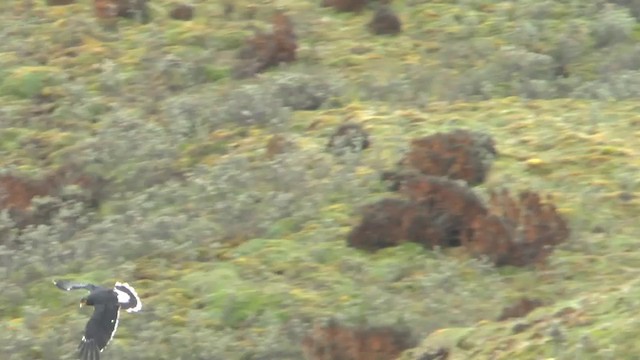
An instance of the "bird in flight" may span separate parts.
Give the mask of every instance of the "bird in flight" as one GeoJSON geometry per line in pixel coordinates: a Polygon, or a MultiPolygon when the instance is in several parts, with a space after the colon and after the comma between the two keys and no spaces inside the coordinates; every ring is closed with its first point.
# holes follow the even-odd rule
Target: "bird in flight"
{"type": "Polygon", "coordinates": [[[136,312],[142,309],[142,305],[141,300],[133,287],[126,283],[116,282],[113,288],[108,288],[85,283],[80,283],[67,280],[53,280],[54,285],[60,289],[66,291],[82,289],[89,291],[89,295],[81,299],[80,306],[87,305],[94,307],[94,311],[85,328],[85,332],[78,347],[79,359],[84,360],[99,360],[101,353],[113,337],[118,327],[119,315],[120,308],[130,312],[136,312]]]}

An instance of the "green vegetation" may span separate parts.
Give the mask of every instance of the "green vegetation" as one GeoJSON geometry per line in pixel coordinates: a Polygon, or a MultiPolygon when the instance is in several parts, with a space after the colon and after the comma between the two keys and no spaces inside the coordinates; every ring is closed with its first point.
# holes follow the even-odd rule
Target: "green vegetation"
{"type": "Polygon", "coordinates": [[[426,347],[450,346],[452,359],[636,359],[640,353],[636,315],[640,307],[639,196],[640,136],[640,35],[638,2],[450,0],[397,0],[391,4],[403,22],[403,32],[394,37],[376,37],[365,29],[372,13],[336,13],[310,0],[239,1],[228,16],[223,15],[223,2],[196,0],[194,21],[182,22],[168,19],[170,0],[153,0],[151,23],[119,18],[117,30],[105,30],[94,18],[90,2],[53,7],[37,2],[3,1],[0,49],[0,175],[43,176],[65,166],[105,180],[97,206],[82,199],[76,184],[31,202],[34,209],[52,215],[48,222],[19,229],[7,210],[0,215],[0,352],[12,360],[71,359],[91,309],[77,308],[78,295],[55,290],[51,278],[71,278],[105,284],[123,280],[135,286],[144,301],[143,313],[122,315],[118,331],[103,359],[302,359],[301,340],[313,324],[333,317],[350,324],[406,324],[424,342],[403,354],[402,360],[418,359],[426,347]],[[411,138],[462,127],[491,134],[500,153],[480,194],[490,188],[530,189],[549,195],[571,224],[572,239],[555,250],[547,264],[534,268],[495,268],[456,249],[429,251],[410,243],[371,254],[346,247],[345,236],[359,219],[358,207],[388,195],[378,176],[400,159],[411,138]],[[274,8],[286,7],[297,32],[297,61],[242,81],[231,78],[235,52],[256,27],[267,29],[274,8]],[[335,157],[324,149],[334,128],[347,120],[362,124],[371,135],[371,147],[361,153],[335,157]],[[522,318],[496,321],[503,308],[523,297],[539,299],[546,304],[522,318]],[[276,133],[293,143],[286,152],[269,158],[266,143],[276,133]]]}

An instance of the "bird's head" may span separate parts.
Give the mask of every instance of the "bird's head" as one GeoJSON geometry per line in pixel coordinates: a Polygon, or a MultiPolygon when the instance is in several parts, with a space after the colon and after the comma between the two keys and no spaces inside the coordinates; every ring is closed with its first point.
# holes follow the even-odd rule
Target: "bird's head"
{"type": "Polygon", "coordinates": [[[93,305],[92,301],[90,301],[88,297],[83,297],[80,301],[80,307],[82,307],[86,305],[93,305]]]}

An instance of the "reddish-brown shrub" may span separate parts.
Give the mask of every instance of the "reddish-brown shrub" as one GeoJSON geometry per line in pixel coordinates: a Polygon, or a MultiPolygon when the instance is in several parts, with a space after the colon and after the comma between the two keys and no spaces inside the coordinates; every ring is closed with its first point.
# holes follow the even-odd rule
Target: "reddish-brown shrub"
{"type": "Polygon", "coordinates": [[[416,177],[423,176],[422,174],[414,170],[408,169],[410,170],[389,171],[385,171],[381,173],[380,179],[386,186],[389,191],[398,191],[402,186],[402,184],[412,178],[416,177]]]}
{"type": "Polygon", "coordinates": [[[377,250],[383,248],[397,245],[407,240],[403,228],[404,218],[412,204],[406,200],[396,199],[384,199],[364,207],[361,223],[352,229],[348,237],[347,241],[349,245],[358,248],[368,250],[377,250]]]}
{"type": "Polygon", "coordinates": [[[465,183],[441,177],[433,176],[426,176],[422,175],[409,178],[404,181],[400,187],[399,191],[413,201],[423,201],[431,203],[435,207],[446,211],[456,216],[463,217],[467,223],[478,215],[482,215],[487,213],[485,206],[480,198],[465,183]]]}
{"type": "Polygon", "coordinates": [[[485,215],[487,211],[481,199],[477,197],[469,187],[462,183],[439,177],[427,176],[418,176],[407,179],[400,188],[401,193],[405,195],[414,203],[422,209],[422,213],[414,219],[413,230],[409,235],[409,239],[429,247],[439,246],[444,247],[458,246],[462,243],[460,237],[466,226],[477,216],[485,215]]]}
{"type": "Polygon", "coordinates": [[[333,7],[336,11],[345,12],[359,12],[363,10],[367,4],[369,0],[321,0],[321,6],[326,7],[333,7]]]}
{"type": "Polygon", "coordinates": [[[419,243],[429,248],[437,246],[446,247],[460,245],[456,232],[452,231],[455,227],[456,218],[427,202],[416,202],[397,199],[384,199],[376,203],[369,205],[364,211],[361,223],[352,229],[348,237],[348,245],[358,248],[373,251],[383,248],[394,246],[407,241],[419,243]]]}
{"type": "Polygon", "coordinates": [[[305,360],[394,360],[405,350],[416,346],[415,338],[409,330],[405,328],[388,326],[384,327],[368,327],[358,328],[342,326],[335,321],[331,321],[326,326],[317,326],[301,341],[305,360]]]}
{"type": "Polygon", "coordinates": [[[137,15],[139,15],[142,22],[147,22],[149,18],[149,10],[147,4],[147,0],[94,0],[94,11],[97,18],[105,20],[114,19],[117,17],[133,18],[137,15]]]}
{"type": "Polygon", "coordinates": [[[278,134],[271,136],[266,145],[266,155],[268,159],[272,159],[276,156],[287,152],[295,147],[295,144],[285,136],[278,134]]]}
{"type": "Polygon", "coordinates": [[[393,199],[384,199],[365,208],[361,223],[353,228],[348,237],[348,244],[362,249],[373,250],[396,245],[405,241],[409,241],[419,243],[428,248],[460,246],[461,242],[460,237],[468,224],[476,217],[486,215],[487,211],[480,199],[466,185],[447,179],[422,175],[411,179],[403,184],[401,192],[407,196],[408,200],[393,199]]]}
{"type": "Polygon", "coordinates": [[[0,178],[0,209],[7,209],[24,210],[29,207],[32,198],[38,196],[45,196],[50,190],[45,184],[26,178],[22,178],[12,175],[2,175],[0,178]]]}
{"type": "Polygon", "coordinates": [[[172,8],[169,14],[170,18],[177,20],[187,21],[193,19],[195,11],[193,5],[184,3],[178,4],[173,4],[172,8]]]}
{"type": "Polygon", "coordinates": [[[68,185],[77,185],[85,191],[82,201],[93,207],[97,206],[102,199],[103,195],[102,191],[106,181],[102,178],[88,175],[77,171],[69,167],[64,167],[39,179],[33,179],[21,176],[8,174],[0,176],[0,210],[7,209],[19,228],[32,224],[46,223],[51,213],[34,213],[30,206],[33,198],[43,196],[62,196],[61,190],[68,185]]]}
{"type": "Polygon", "coordinates": [[[443,176],[452,179],[459,179],[464,180],[471,185],[482,183],[485,179],[492,162],[497,153],[492,138],[485,134],[462,130],[456,130],[448,133],[439,133],[421,138],[412,140],[409,153],[399,162],[401,166],[415,169],[426,175],[443,176]]]}
{"type": "Polygon", "coordinates": [[[102,19],[110,19],[114,18],[118,16],[119,9],[118,0],[94,0],[94,11],[97,18],[102,19]]]}
{"type": "MultiPolygon", "coordinates": [[[[516,201],[507,191],[491,192],[488,209],[466,184],[450,179],[460,179],[471,185],[482,182],[496,153],[493,141],[489,136],[464,130],[458,130],[448,133],[440,133],[411,141],[411,150],[399,163],[399,171],[385,171],[381,177],[391,191],[400,191],[408,199],[400,216],[402,223],[392,230],[403,240],[387,240],[386,247],[402,241],[411,241],[420,243],[427,247],[464,245],[472,255],[487,258],[497,266],[525,266],[543,261],[552,251],[554,246],[566,240],[569,236],[570,231],[566,221],[556,210],[549,198],[543,202],[539,195],[530,191],[522,192],[516,201]],[[421,174],[435,174],[439,176],[426,176],[421,174]]],[[[367,244],[371,238],[368,229],[375,218],[371,213],[365,213],[362,223],[351,232],[350,236],[358,239],[357,244],[367,244]]],[[[378,221],[377,226],[385,225],[378,221]]],[[[379,218],[385,215],[375,215],[379,218]]]]}
{"type": "Polygon", "coordinates": [[[390,7],[386,6],[380,6],[374,14],[372,20],[367,24],[368,28],[373,34],[380,35],[392,35],[396,34],[400,32],[402,27],[401,22],[399,18],[396,14],[390,7]]]}
{"type": "Polygon", "coordinates": [[[462,236],[463,243],[473,255],[485,256],[497,266],[509,265],[518,266],[524,266],[543,261],[552,251],[554,246],[564,241],[569,237],[570,231],[565,219],[557,212],[555,207],[549,200],[543,202],[538,194],[530,191],[521,192],[518,201],[514,200],[507,190],[492,192],[490,199],[490,215],[476,217],[462,236]]]}
{"type": "Polygon", "coordinates": [[[240,78],[252,76],[270,67],[275,66],[283,62],[292,62],[296,60],[297,43],[292,21],[283,12],[279,11],[274,14],[272,21],[272,33],[266,33],[257,31],[252,38],[247,39],[245,46],[238,52],[237,57],[239,61],[234,68],[234,76],[240,78]]]}
{"type": "Polygon", "coordinates": [[[497,266],[524,266],[542,261],[550,254],[554,246],[566,240],[570,231],[564,218],[558,214],[550,199],[543,203],[538,194],[528,191],[522,192],[516,202],[506,190],[491,193],[489,210],[478,196],[465,183],[440,177],[414,175],[406,178],[400,183],[400,191],[407,199],[384,199],[365,208],[361,223],[352,229],[348,237],[348,245],[369,250],[375,250],[408,241],[419,243],[428,248],[464,245],[472,255],[486,257],[497,266]]]}
{"type": "Polygon", "coordinates": [[[272,20],[274,40],[276,44],[275,57],[277,62],[291,62],[296,59],[297,41],[296,43],[297,38],[294,32],[293,23],[287,15],[280,11],[277,11],[274,15],[272,20]]]}
{"type": "Polygon", "coordinates": [[[367,131],[360,124],[348,122],[341,125],[337,128],[331,136],[327,145],[327,150],[339,155],[349,152],[355,153],[366,149],[370,146],[369,135],[367,131]]]}
{"type": "Polygon", "coordinates": [[[543,305],[542,301],[535,299],[526,298],[522,298],[510,306],[503,308],[500,316],[498,317],[498,321],[502,321],[511,318],[516,318],[523,317],[535,309],[543,305]]]}
{"type": "Polygon", "coordinates": [[[456,246],[459,242],[455,235],[451,233],[452,224],[455,222],[454,217],[449,214],[438,209],[428,202],[410,202],[411,206],[409,206],[403,218],[402,227],[404,237],[409,241],[421,244],[428,248],[441,247],[456,246]]]}

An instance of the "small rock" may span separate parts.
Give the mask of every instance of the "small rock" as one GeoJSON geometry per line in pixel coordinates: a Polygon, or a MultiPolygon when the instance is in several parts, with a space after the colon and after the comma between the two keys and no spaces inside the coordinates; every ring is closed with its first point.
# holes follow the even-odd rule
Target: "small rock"
{"type": "Polygon", "coordinates": [[[230,18],[235,11],[235,4],[231,1],[225,1],[227,2],[223,2],[223,16],[226,18],[230,18]]]}
{"type": "Polygon", "coordinates": [[[326,148],[335,154],[340,155],[348,152],[355,153],[360,152],[368,148],[370,144],[368,132],[360,124],[348,122],[341,125],[337,128],[331,136],[326,148]]]}
{"type": "Polygon", "coordinates": [[[421,354],[418,360],[447,360],[449,357],[449,350],[445,348],[439,348],[437,349],[430,349],[425,352],[421,354]]]}
{"type": "Polygon", "coordinates": [[[373,19],[369,22],[368,27],[370,31],[374,34],[379,35],[394,35],[401,32],[401,22],[399,18],[391,8],[387,6],[381,6],[375,13],[373,19]]]}
{"type": "Polygon", "coordinates": [[[525,331],[532,326],[530,325],[532,324],[525,322],[517,322],[512,328],[512,332],[513,334],[517,334],[525,331]]]}
{"type": "Polygon", "coordinates": [[[323,0],[320,2],[320,6],[325,7],[333,7],[336,11],[341,12],[359,12],[363,10],[367,4],[367,0],[323,0]]]}
{"type": "Polygon", "coordinates": [[[73,0],[47,0],[46,3],[49,6],[60,6],[73,4],[77,1],[73,0]]]}
{"type": "Polygon", "coordinates": [[[271,137],[267,143],[266,148],[266,155],[268,159],[272,159],[276,156],[285,153],[295,147],[292,141],[291,141],[282,135],[276,134],[271,137]]]}
{"type": "Polygon", "coordinates": [[[623,191],[619,193],[619,199],[624,202],[628,202],[634,199],[635,197],[633,193],[627,191],[623,191]]]}

